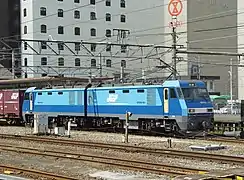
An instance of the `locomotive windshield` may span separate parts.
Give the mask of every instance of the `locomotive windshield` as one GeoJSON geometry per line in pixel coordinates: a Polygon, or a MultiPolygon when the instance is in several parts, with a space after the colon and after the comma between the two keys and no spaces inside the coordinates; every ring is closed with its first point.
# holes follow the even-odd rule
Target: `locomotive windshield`
{"type": "Polygon", "coordinates": [[[192,100],[204,100],[209,101],[210,99],[208,92],[206,88],[182,88],[182,92],[185,99],[192,100]]]}

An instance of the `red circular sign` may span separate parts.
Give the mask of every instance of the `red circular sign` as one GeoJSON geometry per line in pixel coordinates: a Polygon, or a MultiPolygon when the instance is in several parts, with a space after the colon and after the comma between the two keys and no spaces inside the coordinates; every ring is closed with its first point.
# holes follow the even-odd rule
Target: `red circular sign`
{"type": "Polygon", "coordinates": [[[170,15],[172,16],[176,16],[180,15],[183,9],[183,5],[181,1],[182,0],[171,0],[168,6],[168,10],[170,15]]]}

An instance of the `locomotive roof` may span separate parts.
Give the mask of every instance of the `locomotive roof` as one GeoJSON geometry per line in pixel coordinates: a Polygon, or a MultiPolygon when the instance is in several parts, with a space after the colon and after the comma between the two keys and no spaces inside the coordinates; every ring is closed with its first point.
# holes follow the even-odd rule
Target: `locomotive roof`
{"type": "MultiPolygon", "coordinates": [[[[133,85],[127,86],[115,86],[97,87],[92,87],[88,89],[102,89],[106,90],[111,89],[136,89],[140,88],[143,89],[150,88],[167,87],[189,87],[189,83],[194,83],[198,86],[203,87],[204,85],[205,87],[204,82],[195,80],[167,80],[169,81],[165,81],[163,84],[159,85],[139,85],[131,86],[133,85]]],[[[30,88],[25,92],[33,91],[33,90],[37,92],[40,91],[61,91],[66,90],[64,91],[75,90],[82,90],[85,88],[83,87],[81,88],[60,88],[54,89],[56,88],[50,89],[40,89],[30,88]]]]}

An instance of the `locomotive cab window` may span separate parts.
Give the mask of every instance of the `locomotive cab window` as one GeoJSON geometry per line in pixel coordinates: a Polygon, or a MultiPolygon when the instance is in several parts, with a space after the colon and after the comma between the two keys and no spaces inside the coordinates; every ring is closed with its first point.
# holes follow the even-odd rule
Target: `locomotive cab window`
{"type": "Polygon", "coordinates": [[[42,93],[40,92],[38,92],[38,95],[42,95],[42,93]]]}
{"type": "Polygon", "coordinates": [[[170,91],[170,98],[177,98],[176,93],[174,88],[171,88],[170,91]]]}
{"type": "Polygon", "coordinates": [[[184,99],[183,92],[182,94],[181,88],[177,88],[177,92],[179,99],[184,99]]]}
{"type": "Polygon", "coordinates": [[[29,93],[25,93],[24,100],[29,100],[29,93]]]}

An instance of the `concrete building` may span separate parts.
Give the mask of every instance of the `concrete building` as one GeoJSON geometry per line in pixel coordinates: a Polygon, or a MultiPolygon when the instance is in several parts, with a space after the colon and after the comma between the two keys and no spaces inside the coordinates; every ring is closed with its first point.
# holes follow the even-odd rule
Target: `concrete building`
{"type": "MultiPolygon", "coordinates": [[[[157,44],[164,41],[164,36],[159,36],[155,35],[151,36],[144,34],[154,34],[163,33],[162,29],[156,28],[163,25],[163,11],[166,4],[160,0],[143,1],[139,0],[106,0],[100,1],[96,0],[68,0],[44,0],[40,1],[32,0],[21,0],[21,21],[22,27],[21,29],[22,39],[56,40],[63,41],[76,41],[78,42],[82,40],[94,42],[103,41],[107,41],[115,43],[121,43],[146,44],[150,43],[157,44]],[[125,32],[125,38],[120,37],[118,32],[125,32]],[[162,23],[158,24],[158,19],[162,19],[162,23]],[[150,30],[144,32],[145,28],[150,30]]],[[[150,69],[155,75],[153,67],[160,64],[158,60],[149,60],[145,59],[131,60],[135,56],[141,56],[148,53],[151,49],[142,52],[138,47],[127,48],[127,51],[123,52],[120,47],[111,47],[111,51],[104,46],[85,45],[85,48],[75,44],[70,44],[69,47],[74,51],[76,56],[71,53],[69,49],[61,44],[60,45],[49,43],[48,44],[58,55],[55,54],[51,55],[52,51],[45,44],[41,45],[33,42],[28,44],[42,52],[42,55],[36,55],[32,49],[23,44],[22,49],[22,65],[25,72],[25,77],[43,76],[60,74],[67,76],[85,76],[89,75],[94,76],[101,76],[112,75],[120,77],[121,65],[125,66],[124,70],[124,74],[130,74],[129,76],[134,79],[141,78],[143,70],[146,75],[150,69]],[[115,55],[122,58],[114,58],[115,55]],[[52,65],[52,68],[47,67],[52,65]],[[125,57],[132,56],[129,58],[125,57]]],[[[154,76],[163,76],[160,72],[154,76]]]]}

